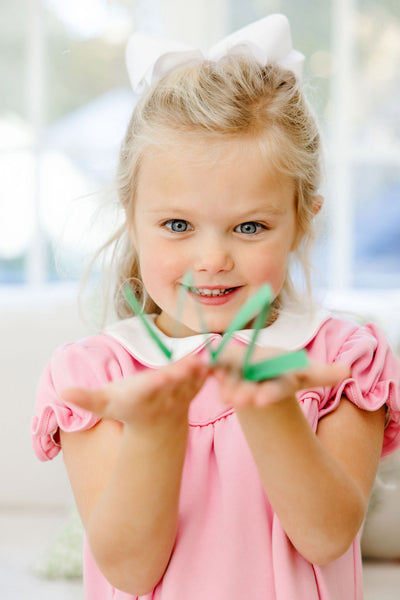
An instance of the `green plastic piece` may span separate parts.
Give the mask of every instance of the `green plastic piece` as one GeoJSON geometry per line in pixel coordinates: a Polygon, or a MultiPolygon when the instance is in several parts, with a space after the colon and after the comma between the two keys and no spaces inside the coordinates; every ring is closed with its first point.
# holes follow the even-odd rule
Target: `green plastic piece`
{"type": "MultiPolygon", "coordinates": [[[[216,349],[212,349],[210,344],[207,345],[210,355],[210,363],[215,365],[226,345],[235,332],[242,329],[254,319],[254,333],[245,354],[242,371],[244,379],[251,381],[261,381],[279,377],[285,372],[306,367],[309,363],[306,351],[302,350],[287,353],[254,363],[250,361],[259,332],[265,325],[271,305],[272,291],[269,285],[265,284],[251,297],[244,303],[235,316],[224,333],[221,341],[216,349]]],[[[138,315],[150,336],[167,358],[172,360],[172,352],[164,343],[144,313],[135,295],[128,284],[123,289],[125,298],[132,311],[138,315]]],[[[182,314],[185,300],[193,282],[192,272],[188,271],[183,278],[181,289],[178,296],[176,316],[175,321],[179,324],[182,314]]],[[[200,305],[196,302],[201,329],[206,335],[207,333],[204,317],[200,305]]]]}
{"type": "Polygon", "coordinates": [[[158,335],[149,321],[146,317],[135,295],[132,291],[129,285],[124,285],[123,290],[125,298],[132,311],[138,315],[150,336],[154,341],[163,353],[168,359],[172,359],[172,351],[168,348],[165,345],[161,339],[158,335]]]}
{"type": "Polygon", "coordinates": [[[261,381],[276,378],[282,375],[286,372],[307,367],[309,364],[308,356],[305,350],[301,350],[293,352],[287,353],[262,361],[251,364],[245,364],[243,369],[244,379],[251,381],[261,381]]]}
{"type": "Polygon", "coordinates": [[[178,295],[177,304],[176,314],[172,334],[172,338],[178,337],[179,325],[183,312],[185,302],[190,288],[193,284],[193,276],[191,271],[187,271],[184,276],[182,282],[178,295]]]}
{"type": "MultiPolygon", "coordinates": [[[[244,304],[237,313],[226,330],[220,343],[217,349],[212,352],[213,363],[215,364],[219,356],[233,334],[237,331],[242,329],[253,319],[265,309],[268,309],[271,298],[271,289],[269,285],[265,284],[251,297],[244,304]]],[[[260,322],[258,328],[259,330],[261,326],[260,322]]]]}
{"type": "MultiPolygon", "coordinates": [[[[195,306],[199,322],[200,330],[203,335],[208,335],[209,333],[208,329],[205,321],[204,314],[199,303],[195,301],[195,306]]],[[[193,276],[191,271],[189,271],[184,275],[183,282],[183,286],[186,290],[186,296],[190,289],[193,284],[193,276]]],[[[209,354],[211,364],[214,364],[214,353],[210,343],[207,343],[206,348],[209,354]]],[[[177,314],[177,320],[179,320],[182,313],[178,307],[177,314]]]]}
{"type": "Polygon", "coordinates": [[[243,369],[249,364],[250,359],[253,352],[256,340],[260,331],[265,325],[267,321],[270,309],[271,303],[272,291],[269,287],[270,296],[269,300],[261,310],[259,314],[254,323],[254,332],[252,338],[248,347],[244,358],[243,369]]]}

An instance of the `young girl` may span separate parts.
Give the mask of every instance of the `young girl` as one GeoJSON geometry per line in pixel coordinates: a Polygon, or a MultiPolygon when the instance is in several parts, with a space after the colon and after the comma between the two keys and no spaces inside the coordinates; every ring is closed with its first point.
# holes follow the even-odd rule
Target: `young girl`
{"type": "Polygon", "coordinates": [[[276,14],[240,31],[217,46],[207,58],[173,45],[164,49],[147,37],[135,36],[128,50],[132,82],[145,90],[135,109],[120,153],[119,194],[127,218],[119,240],[120,256],[115,297],[120,321],[100,334],[63,347],[56,352],[40,380],[32,440],[39,459],[47,460],[62,452],[86,534],[84,556],[86,600],[124,599],[191,600],[351,600],[363,598],[359,537],[380,456],[398,447],[400,367],[376,326],[360,326],[334,317],[298,299],[288,273],[292,258],[304,254],[322,199],[318,196],[320,143],[318,130],[304,98],[299,79],[301,56],[292,50],[288,22],[276,14]],[[257,343],[259,355],[306,348],[312,365],[267,381],[249,382],[242,377],[239,363],[252,335],[251,327],[237,332],[231,345],[216,366],[209,366],[206,344],[219,339],[238,310],[265,283],[270,284],[275,302],[257,343]],[[129,280],[166,345],[174,350],[172,363],[165,360],[138,317],[132,316],[122,301],[121,285],[129,280]],[[180,318],[176,318],[179,297],[188,269],[194,277],[180,318]],[[198,313],[199,304],[210,334],[203,334],[198,313]]]}

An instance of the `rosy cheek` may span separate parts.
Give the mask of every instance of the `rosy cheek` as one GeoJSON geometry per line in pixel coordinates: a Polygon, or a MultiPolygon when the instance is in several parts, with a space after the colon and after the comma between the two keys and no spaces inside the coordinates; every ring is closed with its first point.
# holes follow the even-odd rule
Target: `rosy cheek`
{"type": "Polygon", "coordinates": [[[251,268],[248,272],[258,287],[267,282],[271,285],[275,294],[278,294],[283,284],[286,275],[287,267],[285,261],[280,262],[279,260],[266,263],[260,260],[259,264],[259,268],[256,267],[251,275],[251,268]]]}
{"type": "Polygon", "coordinates": [[[147,275],[154,279],[154,278],[161,279],[165,281],[174,279],[179,276],[182,263],[182,255],[175,252],[171,252],[170,249],[165,247],[165,244],[156,243],[152,244],[150,240],[145,247],[142,247],[139,256],[140,265],[143,276],[147,275]]]}

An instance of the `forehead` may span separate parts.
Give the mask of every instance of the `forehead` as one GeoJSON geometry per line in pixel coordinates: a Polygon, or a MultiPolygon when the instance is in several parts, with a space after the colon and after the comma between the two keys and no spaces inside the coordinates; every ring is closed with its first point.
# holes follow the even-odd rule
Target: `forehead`
{"type": "Polygon", "coordinates": [[[184,166],[198,166],[212,168],[219,168],[228,167],[233,163],[237,164],[247,157],[257,160],[263,160],[265,169],[271,172],[276,170],[274,166],[276,152],[271,143],[271,152],[267,153],[257,139],[249,136],[239,135],[235,136],[231,135],[217,136],[211,133],[207,135],[201,134],[182,134],[174,132],[169,135],[165,135],[164,140],[157,145],[149,144],[143,153],[142,165],[150,162],[154,165],[156,161],[168,161],[169,165],[184,166]]]}
{"type": "Polygon", "coordinates": [[[283,194],[294,198],[295,185],[292,178],[279,172],[274,165],[273,157],[262,151],[257,141],[245,139],[241,137],[220,139],[211,137],[199,137],[195,139],[189,139],[178,136],[173,142],[161,148],[149,147],[142,160],[137,182],[137,200],[144,196],[147,201],[175,199],[206,195],[215,199],[231,198],[232,201],[244,198],[271,200],[279,196],[279,202],[283,194]]]}

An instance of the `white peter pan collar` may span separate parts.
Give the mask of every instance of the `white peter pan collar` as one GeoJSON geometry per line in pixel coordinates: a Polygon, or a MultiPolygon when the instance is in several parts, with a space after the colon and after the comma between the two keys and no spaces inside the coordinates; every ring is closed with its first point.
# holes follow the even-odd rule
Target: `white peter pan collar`
{"type": "MultiPolygon", "coordinates": [[[[280,310],[279,315],[274,323],[260,331],[256,341],[257,346],[281,349],[287,351],[293,351],[303,348],[313,339],[323,323],[331,316],[326,310],[316,308],[310,309],[303,305],[284,305],[280,310]]],[[[145,366],[156,367],[167,365],[169,361],[148,334],[139,317],[135,316],[115,323],[109,326],[104,330],[105,334],[114,338],[136,359],[145,366]]],[[[157,315],[148,315],[156,328],[158,334],[166,346],[172,350],[173,354],[172,360],[176,361],[189,354],[201,351],[211,340],[219,340],[223,337],[219,333],[201,334],[179,338],[171,338],[158,329],[154,322],[157,315]]],[[[231,338],[248,344],[252,337],[254,329],[239,330],[231,338]]]]}

